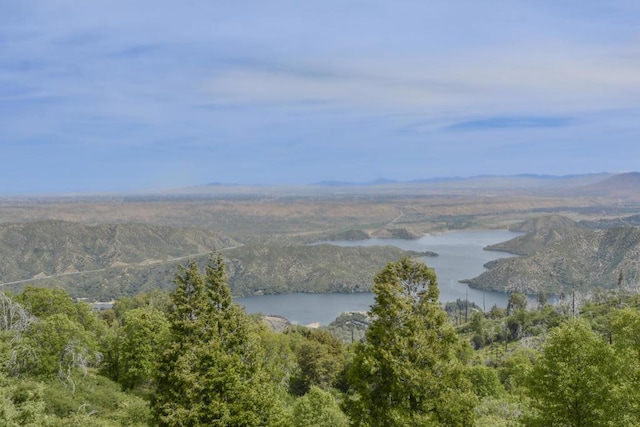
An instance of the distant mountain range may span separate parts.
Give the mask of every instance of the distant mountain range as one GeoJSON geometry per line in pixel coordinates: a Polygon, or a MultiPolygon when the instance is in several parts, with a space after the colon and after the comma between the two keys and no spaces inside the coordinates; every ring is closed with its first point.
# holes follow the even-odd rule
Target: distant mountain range
{"type": "Polygon", "coordinates": [[[411,190],[419,190],[424,193],[451,194],[465,194],[481,192],[481,194],[512,194],[516,193],[523,194],[564,197],[565,196],[602,197],[624,199],[634,201],[640,201],[640,171],[619,174],[603,173],[579,175],[556,176],[527,174],[508,176],[490,175],[465,178],[456,177],[448,178],[436,178],[401,182],[387,179],[380,179],[375,181],[360,183],[337,181],[326,181],[314,184],[316,188],[366,189],[370,191],[389,191],[395,188],[411,190]]]}
{"type": "Polygon", "coordinates": [[[251,188],[277,192],[281,189],[295,189],[299,191],[334,191],[339,188],[343,191],[392,191],[396,189],[405,189],[418,190],[424,193],[465,193],[481,191],[485,193],[498,192],[525,192],[529,194],[555,195],[560,196],[569,194],[582,196],[631,198],[640,200],[640,172],[616,173],[599,173],[558,176],[529,174],[509,175],[484,175],[469,177],[442,177],[404,181],[382,178],[365,182],[330,180],[316,182],[308,185],[288,186],[243,186],[215,183],[206,185],[175,190],[173,194],[195,194],[220,193],[224,191],[249,194],[251,188]]]}
{"type": "Polygon", "coordinates": [[[636,195],[640,193],[640,172],[632,172],[613,175],[607,178],[584,187],[580,190],[588,194],[615,196],[625,197],[629,195],[636,195]]]}
{"type": "Polygon", "coordinates": [[[508,187],[513,186],[517,187],[524,186],[528,187],[539,186],[547,186],[550,184],[560,184],[564,186],[580,186],[598,183],[616,175],[609,173],[599,173],[595,174],[589,174],[558,176],[548,175],[525,174],[511,175],[481,175],[469,177],[441,177],[403,181],[381,178],[376,180],[364,182],[342,181],[323,181],[310,184],[316,186],[340,187],[361,186],[371,186],[405,184],[440,184],[461,186],[491,186],[508,187]]]}

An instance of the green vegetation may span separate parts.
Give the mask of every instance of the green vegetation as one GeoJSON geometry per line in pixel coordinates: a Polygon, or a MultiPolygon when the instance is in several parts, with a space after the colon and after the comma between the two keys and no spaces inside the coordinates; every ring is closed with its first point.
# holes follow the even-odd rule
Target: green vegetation
{"type": "Polygon", "coordinates": [[[204,270],[194,261],[178,269],[171,294],[155,291],[119,299],[112,309],[98,313],[82,302],[74,303],[64,290],[28,287],[19,295],[0,294],[0,426],[283,426],[507,426],[634,426],[640,423],[640,296],[623,287],[590,296],[575,294],[551,306],[542,292],[533,308],[523,294],[511,294],[507,309],[495,307],[485,313],[477,306],[461,301],[448,304],[446,312],[438,302],[437,277],[425,264],[406,257],[388,264],[373,279],[376,299],[369,313],[345,313],[326,329],[314,330],[281,322],[282,333],[271,330],[259,316],[249,316],[233,302],[222,257],[214,253],[204,270]]]}
{"type": "Polygon", "coordinates": [[[276,390],[268,380],[268,376],[264,369],[262,352],[256,332],[241,308],[233,303],[226,279],[223,260],[219,255],[212,257],[204,275],[200,273],[198,266],[193,262],[181,269],[175,280],[177,288],[172,294],[172,304],[167,315],[171,331],[170,337],[155,372],[157,385],[155,393],[152,398],[152,407],[155,421],[162,426],[202,425],[213,426],[258,426],[268,424],[275,418],[277,409],[276,390]]]}
{"type": "Polygon", "coordinates": [[[364,342],[356,346],[354,359],[348,373],[349,391],[345,409],[355,426],[373,426],[442,425],[455,426],[469,425],[472,419],[475,396],[467,391],[469,387],[463,374],[464,366],[457,356],[461,350],[461,345],[453,327],[438,302],[438,287],[435,272],[422,263],[406,258],[388,264],[374,279],[375,301],[371,308],[372,322],[366,334],[364,342]]]}

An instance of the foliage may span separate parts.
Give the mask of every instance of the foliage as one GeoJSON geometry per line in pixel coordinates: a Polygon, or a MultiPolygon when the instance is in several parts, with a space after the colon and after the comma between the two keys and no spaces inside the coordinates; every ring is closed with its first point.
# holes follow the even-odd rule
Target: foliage
{"type": "Polygon", "coordinates": [[[16,301],[21,304],[34,316],[40,319],[45,319],[50,316],[56,314],[64,314],[71,320],[78,320],[78,314],[76,306],[73,302],[69,295],[65,290],[58,288],[49,289],[31,286],[27,286],[22,293],[16,297],[16,301]]]}
{"type": "Polygon", "coordinates": [[[133,309],[146,307],[161,312],[166,312],[169,308],[171,304],[171,300],[168,292],[155,289],[148,292],[141,293],[131,296],[124,296],[115,301],[112,308],[115,316],[118,320],[123,320],[126,313],[133,309]]]}
{"type": "Polygon", "coordinates": [[[350,388],[348,398],[345,402],[345,409],[355,425],[370,426],[397,426],[435,424],[454,426],[468,425],[473,418],[474,395],[468,391],[469,384],[464,376],[464,368],[455,356],[460,345],[454,329],[447,321],[447,316],[438,303],[438,288],[435,273],[421,262],[405,258],[388,264],[374,279],[375,301],[371,308],[372,323],[366,334],[365,342],[357,345],[354,359],[348,374],[350,388]]]}
{"type": "Polygon", "coordinates": [[[99,364],[101,356],[97,349],[95,338],[79,324],[71,320],[64,314],[58,313],[36,322],[25,332],[24,337],[11,362],[15,366],[14,370],[20,372],[28,372],[33,375],[51,376],[56,375],[62,381],[70,381],[71,386],[73,383],[70,374],[72,368],[79,368],[84,369],[99,364]]]}
{"type": "Polygon", "coordinates": [[[620,425],[614,422],[622,415],[617,405],[616,384],[619,377],[618,365],[612,348],[599,336],[595,334],[584,320],[572,319],[553,331],[530,375],[529,385],[532,407],[538,411],[529,423],[533,425],[597,426],[620,425]]]}
{"type": "Polygon", "coordinates": [[[283,334],[267,329],[259,316],[248,316],[232,301],[221,258],[215,255],[203,275],[195,262],[178,270],[174,294],[152,292],[118,300],[107,316],[97,316],[85,302],[74,303],[64,290],[29,287],[16,297],[0,294],[0,426],[96,426],[199,425],[346,426],[446,425],[505,426],[632,426],[640,424],[640,298],[624,289],[597,294],[587,303],[568,310],[564,305],[540,304],[527,311],[524,296],[513,294],[507,311],[494,306],[486,315],[474,307],[464,317],[465,301],[449,304],[462,323],[455,329],[438,303],[437,277],[423,263],[406,259],[391,263],[374,278],[376,299],[370,313],[345,313],[326,331],[291,325],[283,334]],[[371,325],[361,341],[350,327],[371,325]],[[329,333],[336,330],[342,340],[329,333]]]}
{"type": "Polygon", "coordinates": [[[526,409],[526,407],[521,400],[512,399],[508,396],[504,396],[499,398],[495,397],[486,397],[481,400],[476,408],[478,417],[473,425],[476,427],[513,427],[521,425],[521,420],[526,409]]]}
{"type": "Polygon", "coordinates": [[[539,354],[538,350],[536,350],[520,346],[514,349],[504,356],[501,366],[498,367],[498,374],[501,381],[510,394],[514,396],[523,396],[527,391],[527,385],[530,373],[539,354]]]}
{"type": "Polygon", "coordinates": [[[449,302],[445,303],[444,308],[449,317],[456,325],[460,325],[462,323],[467,323],[475,313],[482,312],[482,308],[475,303],[466,299],[462,299],[458,298],[453,302],[449,302]]]}
{"type": "Polygon", "coordinates": [[[302,395],[308,392],[312,386],[325,390],[335,385],[338,376],[343,370],[345,363],[344,353],[342,347],[342,342],[328,332],[323,330],[318,330],[302,329],[297,333],[301,333],[305,339],[295,351],[298,368],[297,374],[292,378],[291,389],[294,394],[302,395]]]}
{"type": "Polygon", "coordinates": [[[350,424],[347,416],[342,412],[338,403],[335,399],[332,394],[313,385],[309,390],[307,394],[297,399],[293,408],[292,424],[297,427],[346,427],[350,424]]]}
{"type": "Polygon", "coordinates": [[[480,398],[491,397],[499,397],[505,394],[505,391],[503,386],[499,379],[497,371],[495,369],[482,365],[475,365],[468,368],[465,373],[471,384],[473,392],[480,398]]]}
{"type": "Polygon", "coordinates": [[[157,372],[157,391],[151,403],[156,421],[160,426],[204,425],[217,426],[235,425],[242,426],[256,426],[266,424],[276,411],[273,391],[263,367],[259,338],[252,328],[249,320],[240,307],[233,303],[226,281],[224,264],[220,256],[212,256],[205,274],[201,274],[196,263],[192,261],[188,267],[182,267],[175,280],[177,287],[171,296],[173,304],[167,316],[171,327],[171,339],[161,359],[157,372]]]}
{"type": "Polygon", "coordinates": [[[507,314],[510,315],[526,309],[527,305],[527,299],[525,294],[514,292],[509,295],[507,307],[507,314]]]}
{"type": "Polygon", "coordinates": [[[119,360],[118,366],[120,371],[118,375],[118,380],[125,390],[146,385],[150,386],[154,377],[158,360],[169,339],[169,323],[163,313],[150,307],[142,307],[127,312],[124,317],[124,325],[122,329],[122,337],[120,341],[119,360]]]}
{"type": "Polygon", "coordinates": [[[41,384],[26,380],[21,381],[9,380],[0,373],[0,425],[7,427],[45,427],[53,425],[53,417],[47,413],[44,398],[44,388],[41,384]]]}
{"type": "Polygon", "coordinates": [[[61,425],[75,425],[82,426],[86,425],[131,426],[148,426],[152,418],[148,403],[139,397],[123,392],[117,384],[106,378],[90,372],[86,375],[74,371],[73,378],[75,385],[74,390],[57,380],[46,381],[44,385],[44,401],[49,412],[61,420],[61,425]]]}
{"type": "Polygon", "coordinates": [[[615,311],[612,317],[612,339],[614,348],[623,368],[623,375],[620,376],[621,383],[619,393],[622,399],[621,404],[621,410],[630,418],[636,420],[640,420],[640,395],[637,390],[640,390],[640,312],[636,309],[626,308],[624,309],[615,311]]]}

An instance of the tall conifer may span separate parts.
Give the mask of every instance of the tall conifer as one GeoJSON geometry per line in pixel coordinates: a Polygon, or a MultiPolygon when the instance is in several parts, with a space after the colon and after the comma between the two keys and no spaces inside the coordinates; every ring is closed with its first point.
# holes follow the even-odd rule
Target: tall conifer
{"type": "Polygon", "coordinates": [[[349,373],[350,393],[344,407],[355,426],[382,426],[437,425],[457,426],[470,425],[473,417],[474,398],[463,376],[463,366],[456,356],[460,344],[454,328],[447,321],[446,314],[439,305],[437,279],[434,271],[421,262],[406,258],[388,264],[374,279],[375,301],[370,310],[373,320],[363,343],[357,347],[354,361],[349,373]]]}
{"type": "Polygon", "coordinates": [[[180,268],[175,280],[177,287],[172,296],[173,304],[168,315],[172,332],[171,342],[162,357],[158,371],[157,390],[152,404],[156,421],[161,426],[251,426],[267,425],[276,408],[268,379],[263,369],[262,354],[258,339],[244,311],[233,302],[227,285],[224,264],[221,256],[213,254],[203,276],[195,262],[180,268]]]}

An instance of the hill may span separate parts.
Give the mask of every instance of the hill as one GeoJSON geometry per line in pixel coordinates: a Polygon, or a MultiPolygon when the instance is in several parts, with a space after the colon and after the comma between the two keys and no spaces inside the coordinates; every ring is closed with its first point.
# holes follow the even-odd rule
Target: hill
{"type": "Polygon", "coordinates": [[[67,274],[133,265],[142,265],[168,261],[199,253],[208,253],[214,248],[224,248],[238,245],[234,240],[220,233],[187,228],[156,226],[145,224],[104,224],[92,226],[70,222],[48,221],[13,224],[0,224],[0,278],[3,283],[61,274],[67,274]]]}
{"type": "Polygon", "coordinates": [[[616,287],[621,273],[624,285],[636,285],[640,279],[640,227],[619,227],[605,230],[582,230],[574,232],[527,256],[519,258],[506,258],[493,263],[488,271],[475,278],[467,281],[471,286],[484,289],[533,293],[543,290],[552,293],[570,292],[574,289],[601,288],[616,287]]]}
{"type": "Polygon", "coordinates": [[[268,294],[300,292],[318,293],[333,292],[360,292],[371,291],[374,274],[385,264],[406,255],[423,255],[390,246],[354,247],[341,247],[327,244],[282,246],[253,244],[243,246],[225,251],[223,255],[229,262],[229,283],[234,295],[268,294]]]}
{"type": "Polygon", "coordinates": [[[605,196],[640,201],[640,172],[628,172],[614,175],[599,182],[585,186],[580,189],[580,193],[598,196],[605,196]]]}
{"type": "Polygon", "coordinates": [[[510,231],[527,233],[507,241],[485,247],[486,250],[506,252],[518,255],[528,255],[554,244],[570,236],[577,234],[582,230],[583,226],[576,222],[568,218],[558,215],[549,215],[528,220],[509,227],[510,231]]]}
{"type": "Polygon", "coordinates": [[[269,245],[265,244],[239,245],[232,239],[216,232],[189,228],[179,228],[134,224],[107,224],[92,226],[62,221],[44,221],[21,224],[0,224],[0,281],[3,289],[19,291],[28,284],[63,287],[74,297],[107,300],[154,289],[172,289],[177,266],[192,259],[204,266],[212,249],[219,249],[228,263],[229,282],[234,295],[268,294],[288,292],[361,292],[370,290],[373,276],[380,266],[406,255],[419,255],[389,246],[350,248],[327,245],[269,245]]]}

